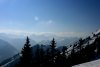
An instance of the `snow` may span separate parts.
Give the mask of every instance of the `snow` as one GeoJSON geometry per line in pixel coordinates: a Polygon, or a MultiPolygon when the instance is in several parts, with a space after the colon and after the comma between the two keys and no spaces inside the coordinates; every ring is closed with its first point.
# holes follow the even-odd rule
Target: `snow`
{"type": "Polygon", "coordinates": [[[99,60],[92,61],[90,62],[84,63],[77,65],[71,67],[100,67],[100,58],[99,60]]]}
{"type": "Polygon", "coordinates": [[[89,44],[91,44],[96,40],[94,39],[92,40],[91,41],[90,39],[89,44]]]}
{"type": "Polygon", "coordinates": [[[93,33],[95,34],[99,34],[100,33],[100,29],[99,29],[95,32],[93,33]]]}
{"type": "Polygon", "coordinates": [[[7,63],[0,67],[5,67],[11,63],[15,61],[13,60],[7,63]]]}
{"type": "MultiPolygon", "coordinates": [[[[93,61],[80,64],[73,66],[71,67],[100,67],[100,59],[93,61]]],[[[89,41],[83,44],[85,45],[84,46],[88,45],[88,43],[89,42],[89,44],[92,44],[95,40],[97,37],[91,36],[90,35],[91,40],[87,40],[89,41]]],[[[100,29],[99,29],[95,32],[94,33],[95,35],[100,36],[100,29]]]]}
{"type": "Polygon", "coordinates": [[[16,67],[14,65],[19,62],[20,54],[17,54],[13,56],[10,61],[1,66],[2,67],[16,67]]]}

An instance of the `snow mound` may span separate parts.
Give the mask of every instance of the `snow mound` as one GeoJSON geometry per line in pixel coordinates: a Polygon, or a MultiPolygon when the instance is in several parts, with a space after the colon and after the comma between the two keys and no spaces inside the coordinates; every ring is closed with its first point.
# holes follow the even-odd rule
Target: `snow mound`
{"type": "Polygon", "coordinates": [[[92,61],[90,62],[84,63],[77,65],[71,67],[100,67],[100,58],[99,60],[92,61]]]}

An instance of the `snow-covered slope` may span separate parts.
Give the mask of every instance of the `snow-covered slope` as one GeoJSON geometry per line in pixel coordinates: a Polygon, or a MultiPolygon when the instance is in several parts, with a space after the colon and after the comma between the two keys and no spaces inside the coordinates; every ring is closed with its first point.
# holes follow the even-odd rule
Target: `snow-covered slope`
{"type": "Polygon", "coordinates": [[[97,60],[85,63],[73,66],[71,67],[100,67],[100,59],[98,60],[97,60]]]}
{"type": "MultiPolygon", "coordinates": [[[[89,43],[90,45],[94,43],[96,38],[98,37],[96,36],[100,37],[100,29],[97,30],[97,31],[92,34],[92,35],[88,37],[83,39],[84,40],[83,47],[87,46],[89,43]]],[[[73,47],[73,45],[69,45],[68,47],[68,51],[71,51],[73,47]]],[[[78,44],[77,41],[76,43],[78,44]]]]}
{"type": "MultiPolygon", "coordinates": [[[[21,55],[17,54],[15,55],[11,58],[10,58],[9,62],[6,63],[1,66],[2,67],[15,67],[15,66],[20,60],[19,61],[20,56],[21,55]]],[[[5,62],[6,62],[6,61],[5,60],[5,62]]]]}
{"type": "MultiPolygon", "coordinates": [[[[93,61],[88,62],[80,64],[79,64],[71,67],[100,67],[100,56],[99,59],[96,59],[93,61]]],[[[90,46],[95,40],[97,37],[100,37],[100,30],[99,28],[96,32],[95,31],[91,37],[90,35],[90,37],[84,45],[84,46],[88,45],[89,42],[90,46]]]]}
{"type": "Polygon", "coordinates": [[[93,33],[96,35],[100,35],[100,29],[99,29],[95,32],[93,33]]]}

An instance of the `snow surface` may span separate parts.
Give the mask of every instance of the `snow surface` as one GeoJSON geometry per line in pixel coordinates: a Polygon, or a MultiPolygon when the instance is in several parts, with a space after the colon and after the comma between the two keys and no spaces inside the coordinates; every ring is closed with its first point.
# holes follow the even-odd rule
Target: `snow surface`
{"type": "Polygon", "coordinates": [[[77,65],[71,67],[100,67],[100,58],[99,60],[92,61],[90,62],[84,63],[77,65]]]}
{"type": "Polygon", "coordinates": [[[99,29],[95,32],[93,33],[98,34],[100,33],[100,29],[99,29]]]}

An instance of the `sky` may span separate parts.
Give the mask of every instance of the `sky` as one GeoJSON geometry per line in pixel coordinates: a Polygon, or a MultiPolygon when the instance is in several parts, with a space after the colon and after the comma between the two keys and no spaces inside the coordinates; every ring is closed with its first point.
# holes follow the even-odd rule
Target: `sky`
{"type": "Polygon", "coordinates": [[[11,32],[15,33],[22,32],[29,32],[27,33],[33,32],[38,34],[43,33],[58,33],[60,35],[77,35],[77,34],[93,32],[98,29],[100,28],[100,0],[0,0],[0,32],[11,32]]]}

